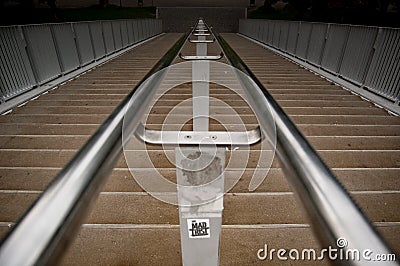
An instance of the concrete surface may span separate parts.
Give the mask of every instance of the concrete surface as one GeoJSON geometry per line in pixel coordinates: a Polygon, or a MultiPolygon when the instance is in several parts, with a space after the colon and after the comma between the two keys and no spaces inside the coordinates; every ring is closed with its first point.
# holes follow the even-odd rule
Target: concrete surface
{"type": "MultiPolygon", "coordinates": [[[[266,86],[336,175],[365,213],[396,251],[400,252],[400,218],[398,210],[400,199],[400,118],[395,117],[365,101],[245,39],[233,34],[223,34],[225,38],[266,86]]],[[[10,114],[0,118],[0,235],[4,235],[47,185],[120,101],[162,55],[179,38],[179,34],[167,34],[132,50],[127,54],[104,65],[15,110],[10,114]]],[[[146,193],[135,181],[128,169],[125,160],[121,157],[79,234],[62,260],[62,265],[181,265],[181,259],[177,207],[158,201],[146,193]]],[[[256,252],[267,244],[272,248],[321,248],[308,225],[307,219],[301,211],[276,159],[272,163],[272,167],[261,186],[253,194],[247,190],[261,148],[258,143],[249,149],[249,160],[240,180],[225,197],[221,246],[221,265],[256,265],[261,264],[282,265],[327,265],[328,261],[300,261],[258,260],[256,252]]],[[[175,166],[165,156],[173,153],[172,148],[163,149],[156,145],[146,145],[147,153],[141,147],[132,146],[132,153],[141,165],[142,171],[150,176],[153,172],[144,157],[148,154],[160,173],[171,182],[176,180],[175,166]]],[[[184,84],[173,89],[159,100],[149,112],[149,127],[160,129],[166,115],[176,103],[191,97],[190,84],[184,84]]],[[[254,116],[248,106],[238,95],[220,86],[211,85],[211,96],[224,100],[240,114],[247,128],[256,127],[254,116]]],[[[229,164],[226,174],[226,183],[233,181],[238,172],[235,166],[245,158],[246,148],[226,153],[229,164]]],[[[189,104],[170,121],[169,127],[174,128],[192,113],[189,104]]],[[[226,109],[212,101],[210,112],[220,117],[228,115],[226,109]]],[[[224,126],[213,120],[210,125],[210,130],[224,130],[224,126]]],[[[194,51],[194,46],[187,45],[181,52],[188,55],[194,51]]],[[[212,46],[208,54],[219,53],[219,46],[212,46]]],[[[232,119],[232,124],[225,125],[229,129],[235,129],[239,127],[232,119]]],[[[192,125],[190,120],[183,128],[191,131],[192,125]]]]}

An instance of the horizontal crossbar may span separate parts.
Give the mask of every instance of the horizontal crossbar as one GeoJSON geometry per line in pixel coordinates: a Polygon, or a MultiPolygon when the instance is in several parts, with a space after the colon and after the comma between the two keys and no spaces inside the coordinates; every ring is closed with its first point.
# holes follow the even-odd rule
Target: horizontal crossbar
{"type": "Polygon", "coordinates": [[[261,132],[259,127],[248,131],[240,132],[211,131],[163,131],[147,129],[144,125],[140,125],[137,129],[135,133],[138,138],[144,142],[152,144],[179,145],[183,144],[192,145],[204,144],[227,145],[249,145],[254,144],[261,140],[261,132]]]}

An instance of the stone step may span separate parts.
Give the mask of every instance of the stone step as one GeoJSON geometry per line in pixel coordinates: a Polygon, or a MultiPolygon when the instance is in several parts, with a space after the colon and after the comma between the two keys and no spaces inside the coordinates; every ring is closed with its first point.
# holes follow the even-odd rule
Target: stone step
{"type": "Polygon", "coordinates": [[[306,124],[297,124],[297,126],[304,135],[309,136],[400,136],[400,125],[389,125],[391,126],[383,125],[350,125],[344,124],[340,125],[330,124],[306,124]]]}
{"type": "Polygon", "coordinates": [[[71,136],[80,135],[90,135],[94,133],[99,126],[98,124],[82,125],[77,126],[73,124],[46,124],[18,123],[2,123],[0,130],[0,135],[11,135],[9,134],[18,135],[60,135],[58,136],[67,135],[71,136]]]}
{"type": "MultiPolygon", "coordinates": [[[[398,177],[399,168],[336,168],[331,169],[345,188],[350,191],[400,191],[400,181],[398,177]]],[[[61,167],[0,167],[0,190],[37,191],[43,191],[61,169],[61,167]]],[[[105,186],[104,191],[111,192],[143,192],[143,189],[138,185],[131,172],[125,168],[115,168],[105,186]]],[[[230,170],[225,170],[226,185],[226,189],[233,193],[244,193],[249,192],[249,184],[255,170],[250,168],[244,171],[230,170]],[[231,190],[230,187],[236,182],[237,182],[231,190]]],[[[279,168],[271,168],[266,174],[265,179],[257,189],[256,192],[290,192],[291,190],[281,169],[279,168]]],[[[176,173],[175,169],[159,169],[158,172],[165,178],[176,184],[176,173]]],[[[144,172],[150,176],[154,175],[154,171],[143,169],[144,172]]]]}
{"type": "MultiPolygon", "coordinates": [[[[135,228],[131,229],[123,228],[118,229],[89,226],[83,228],[75,244],[71,247],[71,251],[63,260],[63,265],[81,265],[113,264],[117,263],[122,264],[159,265],[180,265],[181,261],[179,228],[165,225],[160,228],[135,228]],[[157,241],[157,245],[154,244],[154,239],[162,239],[162,241],[157,241]],[[143,254],[151,254],[146,256],[143,254]]],[[[328,260],[318,261],[281,261],[275,256],[268,260],[260,261],[257,256],[257,252],[267,244],[269,249],[276,249],[284,248],[288,250],[295,248],[299,250],[314,248],[319,251],[317,242],[310,229],[303,225],[283,225],[275,227],[265,226],[244,226],[239,227],[233,226],[223,226],[221,236],[220,265],[252,265],[262,263],[268,263],[268,265],[288,265],[293,263],[307,265],[329,265],[328,260]]],[[[393,243],[400,230],[399,226],[378,226],[378,230],[393,243]]]]}
{"type": "MultiPolygon", "coordinates": [[[[342,151],[322,150],[318,152],[325,162],[332,168],[374,168],[378,167],[387,168],[400,168],[400,150],[375,150],[371,151],[365,150],[346,150],[342,151]]],[[[0,154],[3,159],[0,162],[0,167],[63,167],[68,161],[78,151],[65,149],[53,150],[14,150],[1,150],[0,154]]],[[[172,150],[161,151],[163,150],[132,150],[130,151],[125,151],[125,155],[135,159],[135,167],[140,168],[175,168],[173,163],[176,153],[172,150]]],[[[260,155],[259,151],[255,150],[251,152],[241,149],[242,150],[231,151],[226,153],[227,158],[226,163],[229,168],[246,167],[255,168],[260,163],[258,160],[260,155]]],[[[126,167],[126,163],[125,159],[122,155],[117,163],[116,167],[126,167]]],[[[280,167],[276,157],[272,162],[272,167],[280,167]]]]}
{"type": "MultiPolygon", "coordinates": [[[[181,265],[180,238],[179,227],[172,225],[102,225],[86,224],[82,228],[78,236],[63,259],[61,265],[113,265],[117,264],[122,265],[134,264],[139,265],[181,265]]],[[[280,260],[275,256],[262,261],[257,258],[257,252],[267,244],[269,249],[298,249],[301,255],[302,250],[314,248],[320,253],[320,247],[311,230],[307,225],[299,224],[292,225],[256,225],[222,226],[220,257],[221,255],[221,265],[250,265],[264,263],[271,265],[289,265],[293,263],[297,265],[330,265],[327,260],[284,261],[280,260]]],[[[396,238],[400,232],[400,225],[387,226],[377,223],[377,228],[394,247],[398,249],[396,238]]],[[[0,233],[4,234],[8,227],[0,227],[0,233]]]]}
{"type": "MultiPolygon", "coordinates": [[[[297,124],[341,124],[364,125],[395,125],[399,122],[399,117],[380,115],[312,115],[314,114],[306,115],[300,115],[292,114],[291,119],[297,124]]],[[[100,124],[109,116],[106,114],[37,114],[32,115],[24,114],[15,114],[17,115],[4,116],[0,117],[0,123],[30,123],[53,124],[100,124]]],[[[163,122],[165,117],[164,115],[160,116],[151,116],[151,118],[147,123],[154,124],[158,124],[163,122]]],[[[253,124],[257,123],[254,116],[249,116],[243,119],[243,123],[253,124]]],[[[184,117],[177,117],[177,124],[181,124],[184,121],[188,120],[184,117]]],[[[225,123],[228,124],[232,123],[229,118],[225,123]]],[[[232,120],[237,120],[234,116],[232,120]]],[[[176,120],[171,120],[171,123],[176,120]]],[[[222,117],[218,115],[217,118],[222,117]]]]}
{"type": "MultiPolygon", "coordinates": [[[[51,107],[73,107],[75,106],[80,107],[78,106],[85,107],[96,107],[111,106],[116,107],[121,100],[76,100],[78,99],[66,101],[67,100],[60,100],[48,101],[38,98],[37,100],[29,102],[26,106],[29,107],[44,107],[42,106],[51,107]]],[[[15,109],[18,110],[20,109],[15,109]]]]}
{"type": "Polygon", "coordinates": [[[355,108],[356,107],[371,107],[371,104],[367,102],[361,101],[335,101],[313,100],[292,100],[280,99],[282,100],[278,100],[278,102],[283,109],[285,110],[285,108],[290,107],[351,107],[355,108]]]}
{"type": "MultiPolygon", "coordinates": [[[[88,223],[111,224],[179,224],[178,210],[177,206],[162,202],[144,192],[102,192],[96,201],[96,205],[86,221],[88,223]]],[[[224,195],[224,201],[223,224],[231,225],[250,224],[284,224],[303,223],[307,222],[295,200],[293,193],[289,192],[265,192],[263,193],[228,193],[224,195]]],[[[400,220],[400,213],[396,211],[400,200],[400,192],[353,192],[352,196],[370,220],[374,222],[396,222],[400,220]]],[[[0,202],[2,207],[1,216],[1,222],[15,222],[34,201],[39,196],[39,192],[1,191],[0,196],[0,202]],[[17,207],[14,203],[19,202],[17,207]]],[[[171,198],[176,198],[176,194],[171,194],[171,198]]]]}
{"type": "Polygon", "coordinates": [[[340,89],[334,87],[333,89],[319,88],[315,86],[317,88],[311,88],[313,89],[307,88],[283,88],[275,89],[267,88],[268,92],[272,94],[272,95],[277,94],[298,95],[307,94],[330,95],[351,95],[350,93],[344,90],[340,90],[340,89]]]}
{"type": "Polygon", "coordinates": [[[338,124],[361,125],[399,125],[399,118],[393,116],[369,115],[363,116],[365,115],[291,115],[290,117],[294,123],[299,124],[329,124],[334,125],[338,124]]]}
{"type": "MultiPolygon", "coordinates": [[[[307,138],[316,150],[345,150],[349,149],[354,150],[381,150],[385,149],[392,150],[400,150],[400,136],[310,136],[307,138]]],[[[72,135],[31,135],[27,136],[21,135],[0,135],[0,149],[36,149],[43,150],[48,149],[50,150],[65,149],[65,143],[68,143],[68,149],[78,149],[89,139],[90,135],[86,135],[80,135],[76,136],[72,135]]],[[[161,149],[161,145],[146,145],[146,149],[153,150],[161,149]]],[[[262,144],[258,143],[251,146],[254,150],[260,149],[262,144]]]]}
{"type": "MultiPolygon", "coordinates": [[[[96,106],[66,106],[46,107],[42,107],[36,106],[34,107],[28,106],[22,109],[17,110],[12,114],[59,114],[61,115],[66,113],[71,114],[90,114],[94,113],[99,114],[110,114],[114,110],[115,106],[106,106],[102,107],[96,106]]],[[[210,114],[233,114],[232,109],[235,110],[235,113],[244,114],[253,114],[252,110],[248,107],[234,107],[230,108],[226,107],[211,107],[210,110],[210,114]]],[[[166,115],[173,109],[178,109],[173,106],[169,107],[156,107],[151,109],[151,114],[162,114],[166,115]]],[[[183,106],[178,108],[186,114],[192,113],[192,106],[183,106]]],[[[353,113],[358,113],[363,110],[354,110],[353,113]]]]}
{"type": "Polygon", "coordinates": [[[295,94],[287,95],[284,93],[274,93],[276,94],[272,94],[273,98],[279,102],[281,100],[290,100],[301,101],[305,100],[310,101],[310,100],[315,101],[313,100],[326,101],[354,101],[361,98],[358,96],[350,94],[340,95],[335,95],[315,94],[295,94]]]}

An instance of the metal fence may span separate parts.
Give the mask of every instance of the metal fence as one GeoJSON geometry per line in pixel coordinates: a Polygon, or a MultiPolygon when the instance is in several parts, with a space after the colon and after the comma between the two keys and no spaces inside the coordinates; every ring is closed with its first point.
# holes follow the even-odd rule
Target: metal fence
{"type": "Polygon", "coordinates": [[[315,66],[357,86],[368,90],[398,104],[400,97],[400,29],[390,28],[344,25],[320,23],[261,20],[252,20],[240,20],[239,33],[254,39],[315,66]]]}
{"type": "Polygon", "coordinates": [[[154,36],[162,32],[161,20],[151,19],[103,21],[34,25],[0,27],[0,101],[4,102],[29,90],[89,64],[97,60],[107,57],[116,52],[141,41],[154,36]]]}

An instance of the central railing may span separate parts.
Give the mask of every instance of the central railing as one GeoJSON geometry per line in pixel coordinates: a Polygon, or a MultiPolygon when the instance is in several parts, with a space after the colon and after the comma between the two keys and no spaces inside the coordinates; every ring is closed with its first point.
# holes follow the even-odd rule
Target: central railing
{"type": "MultiPolygon", "coordinates": [[[[107,178],[122,151],[122,128],[132,135],[140,126],[140,120],[161,80],[151,75],[171,64],[188,38],[190,31],[179,39],[107,119],[54,180],[3,241],[0,248],[0,265],[48,265],[55,263],[78,230],[82,221],[88,213],[107,178]],[[124,117],[130,123],[123,126],[124,117]],[[128,105],[131,109],[127,112],[128,105]]],[[[221,35],[213,33],[223,50],[225,55],[236,70],[237,77],[244,87],[248,99],[258,119],[263,136],[270,136],[272,128],[276,128],[277,153],[286,176],[297,198],[305,209],[312,227],[323,246],[336,246],[337,239],[344,238],[349,242],[348,249],[371,250],[378,254],[393,254],[386,244],[319,156],[277,103],[221,35]],[[242,73],[247,74],[251,79],[244,79],[242,73]],[[271,125],[271,115],[274,119],[276,125],[271,125]]],[[[362,261],[340,261],[341,263],[363,265],[372,262],[362,261]]],[[[397,262],[387,262],[386,265],[397,265],[397,262]]]]}

